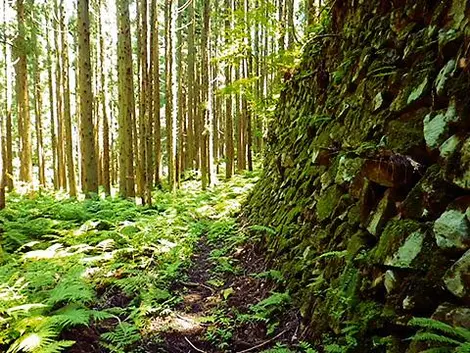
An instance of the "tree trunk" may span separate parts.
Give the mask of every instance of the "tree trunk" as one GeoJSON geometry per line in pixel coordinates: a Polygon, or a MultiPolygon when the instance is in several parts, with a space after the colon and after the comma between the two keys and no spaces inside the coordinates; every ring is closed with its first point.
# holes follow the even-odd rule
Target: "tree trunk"
{"type": "Polygon", "coordinates": [[[45,174],[45,158],[43,144],[43,138],[42,115],[42,89],[40,79],[39,59],[37,52],[37,48],[35,48],[34,65],[34,95],[35,117],[36,141],[37,156],[38,164],[38,172],[40,186],[46,187],[45,174]]]}
{"type": "Polygon", "coordinates": [[[15,45],[16,63],[15,67],[16,71],[16,86],[17,96],[18,118],[18,129],[20,137],[20,180],[28,183],[32,182],[32,157],[31,134],[31,126],[29,105],[28,86],[27,64],[26,43],[25,37],[26,33],[25,13],[24,0],[17,0],[17,9],[18,35],[15,41],[15,45]]]}
{"type": "MultiPolygon", "coordinates": [[[[4,172],[6,176],[6,186],[8,191],[12,191],[14,187],[13,172],[13,153],[12,130],[12,99],[11,76],[9,65],[11,61],[11,54],[9,46],[4,42],[5,75],[5,144],[6,142],[5,151],[5,159],[4,172]]],[[[4,0],[4,9],[5,9],[3,18],[5,24],[7,20],[6,17],[8,1],[4,0]]],[[[6,29],[4,34],[7,34],[6,29]]]]}
{"type": "Polygon", "coordinates": [[[135,187],[134,166],[133,162],[134,156],[134,128],[135,107],[134,96],[132,62],[132,52],[130,26],[129,11],[129,0],[117,0],[118,30],[118,86],[119,98],[118,102],[119,108],[118,131],[119,135],[119,192],[121,196],[129,198],[135,196],[135,187]]]}
{"type": "Polygon", "coordinates": [[[85,174],[83,190],[87,196],[98,192],[98,172],[97,167],[98,165],[96,157],[93,120],[93,101],[90,52],[90,32],[89,9],[89,0],[78,0],[78,21],[79,49],[78,53],[79,73],[80,120],[81,152],[81,156],[85,174]]]}
{"type": "Polygon", "coordinates": [[[160,185],[161,163],[161,126],[160,103],[160,67],[159,63],[160,59],[159,50],[159,30],[157,0],[152,0],[152,8],[151,33],[152,36],[151,40],[153,57],[152,55],[153,77],[153,91],[152,89],[153,101],[152,118],[154,125],[154,157],[155,165],[154,169],[155,175],[155,184],[160,185]]]}
{"type": "Polygon", "coordinates": [[[102,146],[102,183],[105,191],[105,195],[109,196],[111,193],[111,176],[110,153],[110,140],[109,121],[107,109],[106,84],[105,65],[104,56],[105,58],[104,38],[104,34],[102,22],[102,8],[103,4],[102,0],[99,0],[98,7],[98,21],[99,43],[99,60],[100,64],[99,68],[101,85],[101,90],[100,94],[101,98],[101,110],[103,119],[102,146]]]}
{"type": "Polygon", "coordinates": [[[75,165],[73,153],[72,121],[71,116],[70,88],[69,75],[69,54],[68,37],[67,39],[68,31],[65,22],[64,6],[63,1],[65,0],[61,0],[60,5],[60,23],[62,47],[62,64],[63,72],[62,70],[63,97],[64,109],[63,113],[65,133],[65,153],[67,170],[68,186],[69,193],[71,197],[77,197],[77,191],[75,169],[75,165]]]}
{"type": "MultiPolygon", "coordinates": [[[[225,148],[226,170],[226,178],[229,179],[232,177],[234,166],[234,155],[233,132],[233,125],[232,102],[232,94],[228,93],[225,98],[225,148]]],[[[230,43],[231,29],[231,21],[232,19],[230,15],[232,11],[231,6],[231,0],[225,0],[225,43],[228,48],[230,43]]],[[[226,87],[231,85],[232,67],[230,63],[226,60],[225,67],[225,83],[226,87]]]]}

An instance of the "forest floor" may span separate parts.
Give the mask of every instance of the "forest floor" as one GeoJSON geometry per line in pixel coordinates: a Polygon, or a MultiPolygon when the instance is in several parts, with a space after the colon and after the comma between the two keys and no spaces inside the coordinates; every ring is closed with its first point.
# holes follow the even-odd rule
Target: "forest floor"
{"type": "Polygon", "coordinates": [[[80,201],[68,199],[64,196],[45,192],[26,195],[10,195],[8,208],[0,212],[2,248],[0,267],[0,351],[45,353],[50,352],[90,353],[95,352],[241,352],[316,352],[302,338],[300,316],[283,285],[284,281],[279,271],[269,269],[265,257],[255,246],[260,228],[243,226],[237,220],[244,199],[257,179],[256,172],[237,177],[206,192],[201,192],[196,182],[186,182],[176,194],[157,190],[152,207],[136,206],[133,202],[111,198],[80,201]]]}

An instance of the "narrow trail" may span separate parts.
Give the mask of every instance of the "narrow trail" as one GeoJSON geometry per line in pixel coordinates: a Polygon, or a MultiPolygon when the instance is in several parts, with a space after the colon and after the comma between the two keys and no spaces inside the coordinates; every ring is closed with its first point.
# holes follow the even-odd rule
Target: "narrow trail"
{"type": "Polygon", "coordinates": [[[217,261],[212,259],[211,254],[220,248],[222,244],[209,244],[207,238],[203,237],[197,244],[192,259],[192,265],[187,272],[187,280],[176,283],[174,291],[182,294],[182,300],[170,316],[156,320],[154,330],[159,331],[163,341],[158,347],[158,352],[182,353],[187,352],[204,352],[208,353],[225,352],[243,353],[254,352],[260,352],[278,343],[284,343],[288,346],[298,342],[298,335],[300,328],[300,317],[295,310],[291,308],[282,315],[274,333],[267,334],[266,323],[248,319],[247,322],[238,322],[241,315],[250,315],[250,308],[269,296],[278,287],[273,281],[261,278],[256,278],[254,274],[263,272],[266,268],[265,259],[257,253],[252,245],[247,245],[243,248],[235,248],[230,256],[237,265],[238,269],[237,273],[226,273],[214,281],[214,275],[217,271],[217,261]],[[219,334],[220,338],[214,342],[210,342],[207,338],[219,334]]]}

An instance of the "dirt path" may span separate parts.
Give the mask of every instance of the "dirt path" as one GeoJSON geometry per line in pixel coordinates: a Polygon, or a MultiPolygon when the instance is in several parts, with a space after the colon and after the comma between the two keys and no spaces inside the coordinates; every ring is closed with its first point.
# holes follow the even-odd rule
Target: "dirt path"
{"type": "MultiPolygon", "coordinates": [[[[267,271],[264,256],[258,253],[253,245],[241,245],[229,249],[224,241],[212,242],[203,236],[194,247],[190,266],[186,271],[184,278],[177,280],[170,289],[172,297],[180,299],[178,303],[163,313],[153,316],[147,329],[141,340],[133,345],[132,350],[112,351],[117,352],[150,353],[186,353],[191,352],[220,353],[224,352],[237,353],[260,352],[276,345],[284,347],[294,347],[301,341],[302,331],[300,317],[297,310],[293,309],[288,294],[285,294],[281,283],[274,281],[273,272],[267,271]]],[[[100,345],[100,335],[115,329],[118,321],[111,319],[102,321],[88,327],[77,327],[64,333],[61,339],[73,339],[77,343],[67,351],[73,353],[106,353],[111,351],[100,345]]],[[[126,308],[132,300],[114,287],[110,287],[99,293],[100,298],[97,309],[117,308],[126,308]]],[[[125,315],[118,319],[125,321],[125,315]]]]}
{"type": "Polygon", "coordinates": [[[172,314],[165,318],[156,319],[154,330],[161,332],[160,336],[164,339],[158,346],[158,351],[175,353],[192,352],[259,352],[281,342],[291,345],[299,341],[300,317],[295,309],[289,308],[272,319],[277,327],[268,336],[267,331],[268,323],[249,319],[251,313],[250,308],[269,296],[276,288],[276,284],[271,280],[254,277],[253,273],[262,273],[266,268],[263,257],[256,253],[252,246],[234,250],[232,259],[237,263],[239,271],[235,273],[226,273],[217,280],[224,285],[214,288],[214,273],[216,273],[216,261],[211,259],[211,252],[218,247],[209,245],[204,237],[197,245],[192,261],[192,265],[187,274],[187,280],[179,282],[175,287],[175,292],[181,293],[183,299],[172,314]],[[248,316],[247,322],[239,319],[244,315],[248,316]]]}

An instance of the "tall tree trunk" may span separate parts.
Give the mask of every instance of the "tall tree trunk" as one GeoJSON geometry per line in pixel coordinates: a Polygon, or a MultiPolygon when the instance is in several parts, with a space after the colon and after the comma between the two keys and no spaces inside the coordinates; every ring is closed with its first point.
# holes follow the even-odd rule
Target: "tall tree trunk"
{"type": "Polygon", "coordinates": [[[295,10],[294,7],[294,0],[287,0],[287,6],[286,13],[287,17],[288,33],[288,41],[287,45],[288,49],[292,49],[294,47],[296,36],[295,30],[294,15],[295,10]]]}
{"type": "Polygon", "coordinates": [[[69,60],[68,31],[65,21],[64,5],[63,0],[60,1],[60,24],[62,48],[62,66],[63,102],[64,104],[63,119],[65,134],[65,153],[67,170],[68,186],[69,193],[71,197],[77,197],[77,192],[74,157],[73,152],[72,121],[71,116],[70,88],[69,75],[69,60]]]}
{"type": "Polygon", "coordinates": [[[188,168],[193,169],[195,166],[195,161],[197,153],[196,143],[198,139],[195,135],[195,122],[196,118],[195,111],[195,37],[195,24],[194,1],[191,1],[188,8],[188,19],[189,23],[188,32],[188,37],[187,41],[188,43],[187,66],[187,119],[188,117],[187,126],[187,152],[188,168]]]}
{"type": "Polygon", "coordinates": [[[177,186],[176,179],[176,160],[175,156],[176,148],[176,128],[177,122],[177,92],[176,73],[177,69],[176,64],[176,50],[175,46],[177,33],[176,34],[177,28],[178,4],[170,0],[166,0],[166,20],[165,24],[166,34],[165,38],[166,58],[166,107],[165,111],[166,119],[167,141],[168,175],[168,181],[172,190],[175,190],[177,186]]]}
{"type": "MultiPolygon", "coordinates": [[[[58,21],[54,21],[55,24],[54,29],[54,39],[56,63],[55,82],[55,92],[57,107],[56,106],[57,122],[57,157],[58,179],[58,187],[61,189],[66,189],[67,184],[66,175],[66,159],[64,149],[64,118],[63,95],[63,65],[61,53],[60,34],[62,30],[58,21]]],[[[54,11],[56,19],[60,18],[60,13],[59,6],[60,8],[59,0],[54,0],[54,11]]]]}
{"type": "Polygon", "coordinates": [[[29,105],[28,86],[26,42],[26,24],[24,0],[16,0],[17,10],[18,34],[15,43],[16,65],[15,64],[16,74],[16,87],[17,95],[18,117],[18,128],[20,139],[20,180],[26,182],[32,182],[32,157],[31,134],[31,126],[29,105]]]}
{"type": "Polygon", "coordinates": [[[134,166],[133,162],[134,156],[134,128],[135,107],[133,81],[132,55],[131,36],[129,13],[129,0],[116,0],[117,4],[118,26],[118,86],[119,98],[118,102],[119,108],[119,117],[118,121],[119,135],[119,192],[122,197],[135,197],[135,187],[134,166]]]}
{"type": "Polygon", "coordinates": [[[202,189],[205,190],[210,182],[210,163],[209,142],[211,134],[209,124],[211,109],[212,98],[210,96],[210,70],[209,61],[210,55],[208,42],[210,35],[210,1],[208,0],[203,2],[203,25],[201,37],[201,44],[202,66],[201,70],[202,80],[203,101],[205,105],[202,111],[202,135],[201,158],[202,189]]]}
{"type": "Polygon", "coordinates": [[[98,166],[95,147],[95,140],[93,120],[93,101],[90,53],[90,32],[89,9],[89,0],[78,0],[78,23],[79,45],[78,59],[79,65],[79,86],[80,108],[80,125],[81,147],[81,156],[85,175],[83,189],[86,195],[98,192],[98,166]]]}
{"type": "Polygon", "coordinates": [[[50,43],[49,32],[50,22],[48,17],[46,14],[46,38],[47,60],[48,89],[49,104],[50,120],[50,133],[51,143],[52,161],[53,181],[53,185],[55,190],[59,189],[59,180],[57,164],[58,163],[57,152],[57,143],[56,128],[55,103],[54,86],[52,70],[52,66],[53,64],[51,52],[52,50],[50,43]]]}
{"type": "Polygon", "coordinates": [[[106,78],[105,71],[106,67],[105,63],[104,32],[101,18],[103,2],[99,0],[98,7],[98,21],[99,43],[99,59],[100,65],[99,69],[100,73],[101,89],[100,95],[101,97],[101,110],[103,119],[102,146],[102,183],[105,191],[105,195],[109,196],[111,193],[111,177],[110,154],[110,142],[109,119],[107,110],[106,83],[106,78]]]}
{"type": "MultiPolygon", "coordinates": [[[[177,128],[176,132],[177,138],[176,163],[176,181],[179,186],[181,176],[184,171],[184,105],[183,84],[183,72],[182,49],[183,43],[182,28],[182,16],[178,14],[176,25],[178,29],[176,36],[176,74],[175,81],[177,81],[177,102],[178,106],[177,113],[177,128]]],[[[184,5],[184,1],[180,0],[177,2],[179,7],[184,5]]]]}
{"type": "Polygon", "coordinates": [[[152,11],[151,30],[152,40],[151,38],[153,58],[152,56],[153,76],[153,91],[152,89],[153,101],[152,118],[154,125],[154,157],[155,165],[154,169],[155,175],[155,184],[160,185],[161,163],[161,126],[160,103],[160,67],[159,63],[160,59],[159,50],[159,36],[158,9],[156,0],[152,0],[152,11]]]}
{"type": "MultiPolygon", "coordinates": [[[[230,93],[225,96],[225,148],[226,170],[226,178],[229,179],[232,177],[234,166],[234,155],[233,132],[232,96],[230,93]]],[[[231,35],[231,24],[232,18],[231,14],[232,10],[231,0],[225,0],[225,41],[226,47],[229,47],[231,35]]],[[[232,67],[228,59],[225,64],[225,83],[226,87],[231,85],[232,67]]]]}
{"type": "Polygon", "coordinates": [[[40,75],[39,60],[37,52],[37,48],[35,48],[34,62],[34,95],[35,117],[36,141],[37,156],[38,164],[38,172],[40,186],[46,187],[45,172],[45,158],[43,144],[43,138],[42,115],[42,89],[40,79],[40,75]]]}
{"type": "MultiPolygon", "coordinates": [[[[11,54],[9,46],[4,42],[5,77],[5,145],[6,143],[4,154],[5,157],[4,172],[6,176],[6,181],[5,181],[8,191],[12,191],[14,186],[13,179],[13,153],[12,130],[12,95],[10,66],[11,60],[11,54]]],[[[8,6],[8,0],[4,0],[4,10],[5,8],[3,19],[5,24],[7,20],[6,15],[8,6]]],[[[5,34],[7,34],[6,30],[5,28],[5,34]]]]}

